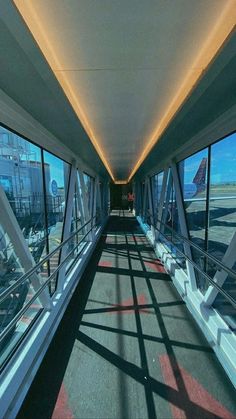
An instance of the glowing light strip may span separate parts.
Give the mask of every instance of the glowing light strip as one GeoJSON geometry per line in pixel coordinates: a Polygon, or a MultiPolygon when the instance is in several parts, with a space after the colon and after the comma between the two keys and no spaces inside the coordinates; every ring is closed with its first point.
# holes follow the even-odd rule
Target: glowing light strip
{"type": "Polygon", "coordinates": [[[222,13],[208,37],[206,42],[192,65],[183,82],[172,100],[160,122],[158,124],[154,130],[138,160],[130,174],[127,182],[130,181],[153,147],[157,142],[183,104],[186,100],[196,85],[200,80],[203,74],[209,66],[228,37],[233,31],[235,29],[236,21],[236,4],[235,0],[231,0],[227,4],[222,13]]]}
{"type": "Polygon", "coordinates": [[[113,183],[122,185],[124,184],[127,184],[128,183],[127,180],[117,180],[113,183]]]}
{"type": "Polygon", "coordinates": [[[62,67],[56,54],[47,38],[44,30],[32,5],[33,2],[24,0],[13,0],[15,5],[20,13],[29,29],[52,70],[74,110],[96,150],[113,181],[115,181],[113,174],[105,156],[105,154],[96,138],[96,136],[91,127],[79,101],[73,90],[69,81],[65,74],[60,71],[58,72],[53,69],[62,67]]]}

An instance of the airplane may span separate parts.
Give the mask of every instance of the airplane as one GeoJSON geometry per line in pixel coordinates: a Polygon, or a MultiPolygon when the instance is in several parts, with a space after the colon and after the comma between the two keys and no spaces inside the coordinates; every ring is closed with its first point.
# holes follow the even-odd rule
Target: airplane
{"type": "Polygon", "coordinates": [[[206,178],[207,162],[207,158],[205,157],[203,158],[202,158],[201,162],[195,175],[191,184],[184,184],[184,201],[192,201],[195,196],[201,192],[204,192],[206,188],[206,178]]]}
{"type": "MultiPolygon", "coordinates": [[[[193,179],[192,183],[188,184],[184,184],[184,203],[188,202],[190,203],[196,201],[202,201],[206,200],[206,196],[205,195],[201,197],[197,197],[197,195],[206,190],[206,185],[207,185],[206,181],[207,159],[206,157],[202,158],[202,159],[197,171],[193,179]]],[[[210,196],[209,199],[210,201],[230,199],[235,199],[236,197],[236,196],[231,195],[233,196],[210,196]]]]}

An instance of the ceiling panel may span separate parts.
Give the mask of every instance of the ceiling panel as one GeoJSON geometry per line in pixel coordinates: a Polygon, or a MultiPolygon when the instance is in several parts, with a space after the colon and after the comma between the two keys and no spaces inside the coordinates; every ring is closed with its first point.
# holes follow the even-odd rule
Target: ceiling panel
{"type": "Polygon", "coordinates": [[[196,58],[219,21],[226,8],[232,4],[232,0],[145,0],[122,0],[118,1],[104,0],[38,0],[34,2],[27,0],[15,0],[28,25],[64,90],[69,89],[68,97],[72,96],[72,104],[79,109],[77,113],[91,138],[98,142],[115,178],[121,180],[128,177],[150,139],[158,134],[157,127],[169,109],[187,74],[194,81],[204,68],[198,68],[196,58]]]}

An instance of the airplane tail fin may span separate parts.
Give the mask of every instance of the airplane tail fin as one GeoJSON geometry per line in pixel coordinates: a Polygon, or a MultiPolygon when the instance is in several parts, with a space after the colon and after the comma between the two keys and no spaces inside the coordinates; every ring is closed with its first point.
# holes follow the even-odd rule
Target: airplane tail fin
{"type": "Polygon", "coordinates": [[[208,158],[204,157],[201,162],[197,171],[192,182],[193,183],[196,185],[198,191],[199,191],[205,188],[206,178],[207,163],[207,159],[208,158]]]}

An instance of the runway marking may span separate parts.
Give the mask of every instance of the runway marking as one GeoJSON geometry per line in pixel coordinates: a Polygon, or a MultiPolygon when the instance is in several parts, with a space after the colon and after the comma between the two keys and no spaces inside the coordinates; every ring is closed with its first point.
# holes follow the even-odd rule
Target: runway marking
{"type": "MultiPolygon", "coordinates": [[[[219,402],[213,398],[203,386],[184,369],[178,365],[174,369],[167,354],[159,356],[162,373],[165,383],[169,386],[175,390],[179,391],[176,379],[181,373],[181,380],[183,380],[187,395],[190,401],[197,405],[201,408],[209,412],[209,417],[212,417],[212,415],[216,415],[216,417],[220,417],[230,419],[235,419],[235,417],[219,402]]],[[[183,419],[187,418],[185,413],[186,407],[186,398],[184,395],[183,400],[183,410],[178,407],[173,403],[170,404],[172,415],[174,419],[183,419]]],[[[200,419],[199,412],[197,417],[200,419]]],[[[194,405],[193,408],[193,415],[194,413],[194,405]]]]}
{"type": "Polygon", "coordinates": [[[68,397],[65,388],[64,383],[62,383],[60,390],[51,419],[75,419],[73,414],[68,404],[68,397]]]}

